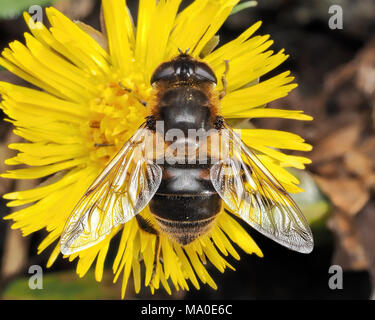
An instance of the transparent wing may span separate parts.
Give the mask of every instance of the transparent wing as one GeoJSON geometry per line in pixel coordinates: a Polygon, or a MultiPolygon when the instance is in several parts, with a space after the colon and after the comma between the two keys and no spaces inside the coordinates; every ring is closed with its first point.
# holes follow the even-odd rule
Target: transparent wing
{"type": "Polygon", "coordinates": [[[244,144],[240,138],[228,125],[224,124],[224,128],[219,132],[220,150],[217,163],[211,168],[210,177],[215,189],[229,208],[259,232],[290,249],[304,253],[310,253],[313,248],[313,237],[309,226],[301,211],[282,186],[248,147],[244,144]]]}
{"type": "Polygon", "coordinates": [[[122,148],[91,185],[75,207],[66,224],[60,240],[61,252],[66,255],[71,254],[92,246],[101,241],[115,227],[130,220],[145,207],[154,195],[160,185],[162,173],[161,168],[153,162],[149,148],[154,140],[154,133],[142,125],[134,135],[122,148]]]}

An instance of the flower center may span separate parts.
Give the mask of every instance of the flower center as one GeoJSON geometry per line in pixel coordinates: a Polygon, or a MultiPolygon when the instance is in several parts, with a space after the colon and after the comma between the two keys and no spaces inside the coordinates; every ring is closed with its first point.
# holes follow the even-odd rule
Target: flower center
{"type": "Polygon", "coordinates": [[[133,134],[144,121],[144,119],[149,113],[148,108],[143,105],[142,102],[147,102],[150,96],[152,88],[146,84],[142,79],[137,79],[135,74],[128,77],[118,77],[114,76],[108,81],[100,85],[100,94],[89,102],[89,106],[90,112],[88,121],[81,126],[84,134],[87,138],[87,147],[90,153],[91,160],[103,167],[107,164],[108,160],[114,155],[133,134]]]}

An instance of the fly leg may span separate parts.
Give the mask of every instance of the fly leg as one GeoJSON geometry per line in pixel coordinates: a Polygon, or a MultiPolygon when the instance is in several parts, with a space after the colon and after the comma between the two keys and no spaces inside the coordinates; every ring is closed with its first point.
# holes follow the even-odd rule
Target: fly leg
{"type": "MultiPolygon", "coordinates": [[[[115,146],[114,144],[102,143],[96,143],[95,142],[94,147],[110,147],[115,146]]],[[[90,121],[89,126],[91,128],[96,128],[96,129],[100,128],[100,123],[97,121],[90,121]]]]}
{"type": "Polygon", "coordinates": [[[150,281],[151,284],[153,280],[156,273],[156,272],[160,259],[161,244],[160,237],[158,234],[156,237],[155,252],[153,265],[153,269],[150,281]]]}
{"type": "Polygon", "coordinates": [[[99,143],[95,143],[94,146],[95,147],[111,147],[116,145],[113,144],[99,143]]]}
{"type": "Polygon", "coordinates": [[[134,96],[136,100],[144,106],[146,107],[147,103],[147,102],[137,96],[134,92],[134,91],[129,88],[128,88],[125,86],[120,82],[119,81],[119,85],[121,88],[122,89],[126,91],[134,96]]]}
{"type": "Polygon", "coordinates": [[[223,89],[220,93],[219,98],[220,100],[224,98],[227,92],[227,82],[226,78],[229,71],[229,60],[225,60],[225,69],[223,74],[221,78],[222,83],[223,85],[223,89]]]}
{"type": "MultiPolygon", "coordinates": [[[[103,147],[114,147],[115,145],[111,143],[94,143],[94,147],[96,148],[103,147]]],[[[96,129],[100,128],[100,123],[97,121],[90,121],[89,126],[90,128],[94,128],[96,129]]]]}

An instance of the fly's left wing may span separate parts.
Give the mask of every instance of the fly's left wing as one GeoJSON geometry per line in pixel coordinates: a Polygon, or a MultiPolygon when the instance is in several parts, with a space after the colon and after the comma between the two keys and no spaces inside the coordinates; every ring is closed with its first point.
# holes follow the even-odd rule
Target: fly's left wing
{"type": "Polygon", "coordinates": [[[155,134],[143,124],[133,136],[127,142],[91,185],[73,210],[64,228],[60,242],[61,251],[65,256],[90,247],[98,243],[118,225],[130,220],[145,207],[154,195],[161,182],[162,170],[153,160],[149,150],[153,145],[155,134]]]}
{"type": "Polygon", "coordinates": [[[219,135],[220,149],[217,163],[211,168],[210,177],[215,189],[230,209],[250,225],[261,233],[288,248],[303,253],[310,253],[313,248],[313,237],[309,226],[301,211],[282,186],[249,148],[244,144],[240,138],[228,125],[224,123],[224,128],[220,130],[219,135]]]}

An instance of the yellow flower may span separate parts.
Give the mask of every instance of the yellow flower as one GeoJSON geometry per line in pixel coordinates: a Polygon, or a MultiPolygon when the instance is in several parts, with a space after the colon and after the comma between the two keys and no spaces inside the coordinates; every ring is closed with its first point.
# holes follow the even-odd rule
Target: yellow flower
{"type": "MultiPolygon", "coordinates": [[[[153,95],[149,80],[155,68],[162,62],[189,48],[193,56],[200,56],[239,0],[197,0],[181,12],[177,11],[182,0],[140,0],[138,22],[136,28],[124,0],[103,0],[105,35],[82,23],[73,22],[54,8],[45,9],[51,26],[48,30],[42,23],[33,21],[26,13],[25,18],[31,32],[25,34],[26,45],[14,40],[2,53],[1,65],[41,90],[0,82],[1,107],[15,127],[14,132],[28,142],[10,144],[9,148],[18,150],[18,155],[5,161],[9,165],[26,164],[25,168],[7,171],[1,177],[15,179],[34,179],[49,177],[41,186],[30,190],[15,192],[4,195],[11,206],[30,205],[5,217],[14,220],[13,228],[21,229],[24,236],[45,228],[50,233],[39,245],[38,254],[50,246],[55,246],[47,264],[49,268],[60,254],[59,239],[70,213],[87,188],[116,152],[132,135],[150,112],[139,100],[148,101],[153,95]],[[122,84],[135,92],[137,97],[124,90],[122,84]]],[[[118,234],[121,239],[113,265],[114,281],[122,274],[122,298],[132,272],[136,293],[140,290],[142,283],[153,291],[162,285],[169,294],[173,285],[176,290],[188,290],[190,283],[199,290],[201,281],[216,289],[216,285],[204,266],[207,260],[223,273],[226,268],[235,269],[222,257],[230,255],[239,261],[240,257],[232,243],[237,245],[248,254],[254,253],[262,258],[262,252],[251,238],[235,219],[225,212],[221,212],[211,230],[187,246],[182,247],[161,234],[161,254],[164,261],[158,265],[155,276],[151,278],[156,237],[141,230],[135,219],[117,227],[97,245],[67,257],[71,261],[78,258],[77,273],[82,278],[96,260],[95,279],[101,281],[105,261],[111,240],[118,234]],[[145,267],[142,275],[141,262],[145,267]]],[[[221,103],[221,114],[227,119],[270,117],[303,120],[312,119],[298,111],[269,109],[263,106],[269,102],[285,96],[296,86],[288,71],[258,83],[258,79],[281,64],[288,56],[282,51],[275,53],[268,48],[273,44],[268,36],[253,36],[262,23],[257,22],[236,39],[203,57],[220,79],[225,69],[224,60],[230,60],[230,70],[227,76],[228,91],[221,103]]],[[[284,149],[308,151],[312,148],[295,134],[272,130],[242,129],[241,138],[258,153],[262,161],[289,192],[299,192],[298,180],[284,168],[291,167],[302,169],[310,161],[303,157],[287,155],[276,149],[284,149]]],[[[147,206],[142,215],[150,215],[147,206]]],[[[220,82],[217,89],[222,90],[220,82]]]]}

